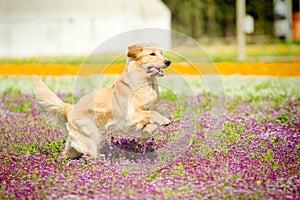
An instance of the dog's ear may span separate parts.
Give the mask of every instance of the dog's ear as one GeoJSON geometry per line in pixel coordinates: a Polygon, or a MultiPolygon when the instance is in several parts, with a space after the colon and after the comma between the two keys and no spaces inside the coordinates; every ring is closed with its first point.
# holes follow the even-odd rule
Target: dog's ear
{"type": "Polygon", "coordinates": [[[134,58],[135,58],[142,52],[143,46],[139,45],[132,45],[134,46],[129,46],[128,49],[127,57],[134,58]]]}

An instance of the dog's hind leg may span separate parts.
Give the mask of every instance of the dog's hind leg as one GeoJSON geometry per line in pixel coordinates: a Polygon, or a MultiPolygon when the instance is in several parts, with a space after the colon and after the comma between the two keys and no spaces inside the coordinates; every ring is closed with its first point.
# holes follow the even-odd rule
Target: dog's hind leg
{"type": "Polygon", "coordinates": [[[62,152],[62,156],[63,158],[67,158],[70,157],[71,159],[75,159],[80,158],[83,154],[75,150],[74,148],[70,147],[67,149],[66,149],[62,152]]]}
{"type": "Polygon", "coordinates": [[[69,131],[69,136],[68,140],[71,142],[67,143],[66,144],[66,149],[68,149],[67,146],[69,146],[73,148],[84,155],[95,158],[97,157],[99,144],[104,140],[105,140],[104,132],[94,123],[92,119],[86,118],[81,118],[79,119],[73,120],[67,124],[67,127],[69,131]]]}
{"type": "MultiPolygon", "coordinates": [[[[71,137],[69,133],[66,143],[65,144],[64,152],[63,150],[62,155],[63,158],[67,158],[70,157],[72,159],[80,158],[83,154],[75,150],[71,145],[71,137]]],[[[70,131],[69,128],[68,124],[66,123],[67,130],[70,131]]]]}

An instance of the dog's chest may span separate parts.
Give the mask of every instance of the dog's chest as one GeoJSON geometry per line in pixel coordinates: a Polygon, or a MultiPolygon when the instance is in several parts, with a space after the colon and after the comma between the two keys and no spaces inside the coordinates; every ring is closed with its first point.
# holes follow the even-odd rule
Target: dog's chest
{"type": "Polygon", "coordinates": [[[143,109],[148,110],[157,102],[159,95],[158,96],[158,91],[151,83],[143,86],[142,86],[135,91],[134,97],[134,102],[135,106],[139,107],[143,109]]]}

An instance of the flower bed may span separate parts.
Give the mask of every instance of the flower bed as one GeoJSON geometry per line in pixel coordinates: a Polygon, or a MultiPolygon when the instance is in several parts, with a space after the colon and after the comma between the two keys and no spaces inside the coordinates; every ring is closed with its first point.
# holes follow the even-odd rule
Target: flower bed
{"type": "MultiPolygon", "coordinates": [[[[144,146],[140,146],[132,139],[119,139],[115,138],[102,149],[103,156],[98,159],[91,159],[84,157],[78,160],[65,160],[60,158],[60,154],[64,147],[66,134],[57,128],[49,126],[45,121],[40,118],[34,98],[15,89],[9,88],[0,95],[0,182],[0,199],[46,199],[70,199],[74,198],[91,199],[222,199],[300,199],[300,193],[300,145],[300,97],[296,88],[277,93],[278,87],[272,87],[276,81],[283,87],[289,87],[289,82],[285,85],[283,80],[275,80],[248,85],[256,90],[272,89],[271,93],[261,93],[243,94],[227,95],[224,101],[224,108],[225,114],[220,118],[222,122],[221,128],[212,133],[211,126],[217,121],[210,111],[211,105],[211,98],[208,93],[202,93],[194,97],[181,97],[180,101],[163,94],[163,99],[159,104],[165,115],[172,119],[172,125],[159,129],[162,136],[156,137],[144,146]],[[163,166],[150,168],[130,170],[129,162],[137,162],[127,158],[128,162],[117,162],[117,158],[108,152],[113,149],[108,145],[118,144],[112,148],[122,148],[126,152],[135,151],[134,147],[139,147],[136,153],[157,152],[178,135],[193,133],[187,142],[187,146],[173,161],[166,161],[163,166]],[[208,143],[208,137],[214,143],[208,143]]],[[[61,93],[60,97],[68,101],[69,95],[61,93]]]]}
{"type": "MultiPolygon", "coordinates": [[[[228,62],[214,63],[196,63],[192,64],[183,62],[173,63],[170,68],[163,70],[168,74],[181,74],[198,75],[213,74],[230,75],[234,74],[249,75],[276,76],[300,76],[300,62],[290,62],[284,63],[280,62],[266,63],[259,62],[259,63],[254,62],[252,63],[232,63],[228,62]]],[[[15,76],[13,75],[22,76],[29,76],[35,74],[46,76],[78,75],[78,74],[87,76],[95,74],[119,74],[123,71],[125,64],[114,64],[106,65],[108,64],[90,65],[68,65],[58,64],[54,65],[44,64],[2,64],[0,67],[0,76],[15,76]]]]}

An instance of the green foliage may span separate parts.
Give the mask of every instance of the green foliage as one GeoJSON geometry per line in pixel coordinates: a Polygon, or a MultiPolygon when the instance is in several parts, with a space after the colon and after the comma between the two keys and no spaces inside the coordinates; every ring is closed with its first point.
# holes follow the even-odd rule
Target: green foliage
{"type": "Polygon", "coordinates": [[[13,112],[21,112],[25,113],[29,111],[30,111],[30,110],[32,106],[31,107],[31,102],[27,101],[29,100],[24,100],[21,104],[17,104],[17,105],[14,104],[10,101],[8,99],[6,103],[8,104],[9,109],[13,112]]]}
{"type": "Polygon", "coordinates": [[[224,127],[223,131],[221,132],[224,134],[225,138],[227,138],[228,139],[230,143],[237,142],[240,138],[244,131],[244,128],[242,124],[240,123],[233,123],[227,122],[224,127]]]}
{"type": "Polygon", "coordinates": [[[64,142],[58,141],[52,141],[50,142],[49,140],[48,144],[44,145],[41,149],[36,149],[39,150],[41,152],[43,152],[47,154],[47,155],[51,153],[55,155],[55,156],[59,156],[60,154],[61,148],[62,150],[64,146],[64,142]]]}
{"type": "Polygon", "coordinates": [[[61,64],[76,65],[80,65],[84,62],[85,58],[86,57],[80,56],[60,56],[58,57],[40,57],[22,58],[0,58],[0,63],[3,64],[48,64],[50,65],[61,64]]]}
{"type": "MultiPolygon", "coordinates": [[[[207,37],[229,37],[235,35],[236,11],[236,0],[225,0],[227,1],[219,0],[192,0],[188,1],[176,0],[162,0],[168,6],[171,11],[172,17],[172,27],[176,30],[184,33],[194,38],[207,37]]],[[[250,1],[246,1],[246,12],[254,17],[255,21],[255,30],[254,34],[267,34],[269,35],[273,33],[273,1],[265,1],[254,0],[250,1]]]]}
{"type": "Polygon", "coordinates": [[[173,94],[171,90],[168,90],[160,92],[160,99],[162,100],[166,100],[172,102],[174,102],[178,100],[176,95],[174,93],[173,94]]]}
{"type": "Polygon", "coordinates": [[[283,114],[281,115],[275,119],[281,123],[287,123],[289,121],[286,115],[287,114],[283,114]]]}
{"type": "MultiPolygon", "coordinates": [[[[25,154],[25,155],[29,156],[32,153],[44,153],[47,155],[51,154],[56,156],[57,158],[60,154],[61,148],[62,150],[64,146],[63,142],[58,141],[54,141],[50,142],[50,141],[45,145],[41,145],[36,141],[30,144],[21,144],[14,146],[14,149],[16,153],[24,152],[25,154]]],[[[16,135],[18,135],[17,133],[16,135]]]]}
{"type": "Polygon", "coordinates": [[[271,164],[274,160],[273,151],[270,149],[269,148],[267,152],[263,154],[264,159],[269,163],[271,162],[271,164]]]}
{"type": "Polygon", "coordinates": [[[161,170],[159,169],[157,170],[156,170],[148,174],[147,179],[150,183],[151,182],[157,179],[161,174],[161,170]]]}
{"type": "Polygon", "coordinates": [[[3,92],[3,95],[11,94],[9,95],[13,96],[18,96],[22,95],[22,93],[20,89],[19,88],[15,88],[15,87],[11,85],[6,88],[5,89],[3,92]]]}
{"type": "Polygon", "coordinates": [[[32,102],[27,99],[22,100],[24,101],[18,102],[18,97],[19,99],[22,95],[21,90],[13,87],[14,86],[11,86],[6,89],[5,89],[3,93],[4,95],[9,94],[10,94],[10,98],[6,100],[6,103],[8,107],[8,109],[12,111],[13,112],[20,112],[25,113],[31,110],[32,108],[32,102]]]}
{"type": "Polygon", "coordinates": [[[182,111],[180,107],[180,105],[176,105],[176,107],[173,113],[173,118],[176,120],[181,118],[182,116],[182,111]]]}
{"type": "Polygon", "coordinates": [[[178,163],[178,164],[174,166],[174,169],[173,174],[179,176],[183,177],[182,176],[184,171],[184,166],[182,162],[178,163]]]}
{"type": "MultiPolygon", "coordinates": [[[[164,52],[164,56],[165,56],[174,63],[177,62],[191,62],[195,63],[202,62],[237,62],[237,45],[213,45],[210,43],[203,43],[206,41],[200,40],[199,44],[203,45],[204,49],[197,47],[192,47],[189,45],[179,47],[175,45],[172,50],[173,52],[164,52]]],[[[52,60],[47,57],[19,58],[21,59],[5,58],[0,58],[0,65],[11,64],[42,64],[53,65],[53,67],[60,64],[73,66],[80,65],[84,67],[85,64],[126,64],[126,55],[119,53],[106,53],[108,54],[94,55],[84,58],[79,56],[61,57],[53,57],[52,60]]],[[[281,56],[285,56],[284,60],[289,62],[287,56],[297,57],[300,52],[300,42],[294,42],[288,43],[280,43],[276,42],[265,44],[247,44],[247,58],[249,62],[260,61],[265,58],[270,62],[282,62],[281,56]],[[269,60],[271,56],[273,60],[269,60]]]]}

